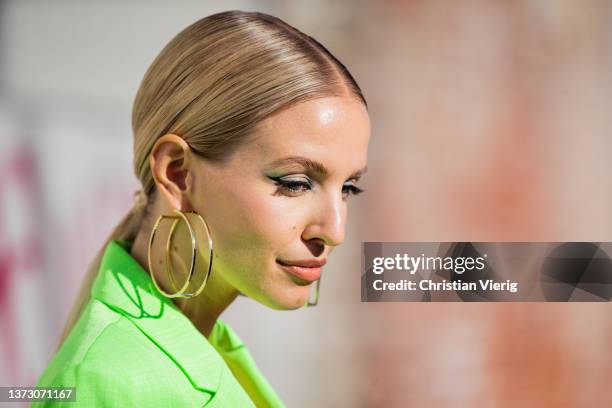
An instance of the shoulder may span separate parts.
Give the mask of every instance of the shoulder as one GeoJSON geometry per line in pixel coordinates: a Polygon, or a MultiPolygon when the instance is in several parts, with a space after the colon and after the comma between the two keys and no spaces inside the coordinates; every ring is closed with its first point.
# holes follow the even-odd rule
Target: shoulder
{"type": "Polygon", "coordinates": [[[195,406],[203,406],[211,396],[195,390],[169,356],[165,355],[152,340],[148,338],[126,317],[113,311],[97,300],[93,300],[87,307],[73,331],[52,360],[39,381],[38,386],[76,387],[77,406],[90,407],[172,406],[176,405],[195,406]]]}
{"type": "Polygon", "coordinates": [[[78,321],[71,331],[69,336],[54,356],[46,371],[52,373],[62,371],[69,367],[91,366],[99,365],[108,369],[120,370],[131,368],[144,368],[157,363],[159,350],[152,341],[145,336],[124,316],[111,309],[101,302],[93,298],[87,305],[78,321]]]}

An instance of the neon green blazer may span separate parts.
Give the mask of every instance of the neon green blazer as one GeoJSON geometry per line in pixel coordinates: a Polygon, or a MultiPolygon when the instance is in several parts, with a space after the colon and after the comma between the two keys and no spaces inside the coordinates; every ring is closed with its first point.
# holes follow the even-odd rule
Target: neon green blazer
{"type": "Polygon", "coordinates": [[[55,401],[35,402],[31,407],[190,407],[284,407],[283,403],[260,372],[244,344],[227,324],[218,319],[209,338],[204,337],[171,300],[163,296],[155,287],[149,275],[130,254],[131,243],[126,241],[111,241],[105,250],[98,275],[91,290],[91,297],[79,319],[64,343],[54,356],[36,385],[42,387],[76,386],[76,403],[63,403],[55,401]]]}

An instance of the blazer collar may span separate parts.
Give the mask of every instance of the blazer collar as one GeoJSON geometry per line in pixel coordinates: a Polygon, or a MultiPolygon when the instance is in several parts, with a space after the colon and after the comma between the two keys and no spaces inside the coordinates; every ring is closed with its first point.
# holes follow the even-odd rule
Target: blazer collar
{"type": "MultiPolygon", "coordinates": [[[[215,350],[223,352],[223,345],[211,344],[171,300],[162,295],[156,288],[148,274],[130,254],[131,242],[114,240],[107,245],[101,263],[100,270],[91,291],[91,296],[127,318],[160,348],[180,367],[194,387],[213,395],[219,388],[223,371],[227,369],[222,358],[215,350]]],[[[223,322],[217,322],[210,337],[216,341],[225,338],[220,332],[225,329],[223,322]]],[[[235,349],[243,346],[239,338],[232,333],[231,347],[235,349]]]]}

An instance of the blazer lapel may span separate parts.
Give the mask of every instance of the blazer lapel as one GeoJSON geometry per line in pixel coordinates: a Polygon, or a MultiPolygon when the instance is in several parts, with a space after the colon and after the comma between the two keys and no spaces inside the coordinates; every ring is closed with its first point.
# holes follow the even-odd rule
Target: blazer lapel
{"type": "Polygon", "coordinates": [[[91,295],[127,318],[179,366],[194,387],[208,393],[215,394],[220,386],[223,371],[228,369],[223,360],[208,341],[170,299],[163,296],[155,287],[149,275],[129,253],[131,243],[124,241],[111,241],[108,245],[102,259],[99,273],[92,288],[91,295]]]}

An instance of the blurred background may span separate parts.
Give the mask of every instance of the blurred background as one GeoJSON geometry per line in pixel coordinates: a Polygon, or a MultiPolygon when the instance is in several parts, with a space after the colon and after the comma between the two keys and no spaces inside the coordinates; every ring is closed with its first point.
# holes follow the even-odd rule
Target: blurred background
{"type": "Polygon", "coordinates": [[[118,221],[132,206],[132,194],[140,187],[132,171],[131,104],[145,70],[164,45],[183,28],[206,15],[229,9],[256,10],[276,15],[322,42],[351,70],[368,99],[373,128],[364,193],[350,202],[347,238],[326,267],[318,307],[289,312],[273,311],[242,297],[222,316],[244,340],[265,375],[289,407],[566,407],[612,406],[611,310],[607,304],[580,303],[360,303],[360,243],[366,241],[612,241],[612,3],[605,1],[540,0],[536,1],[305,1],[182,1],[0,1],[0,386],[35,384],[56,348],[58,337],[88,264],[118,221]]]}

